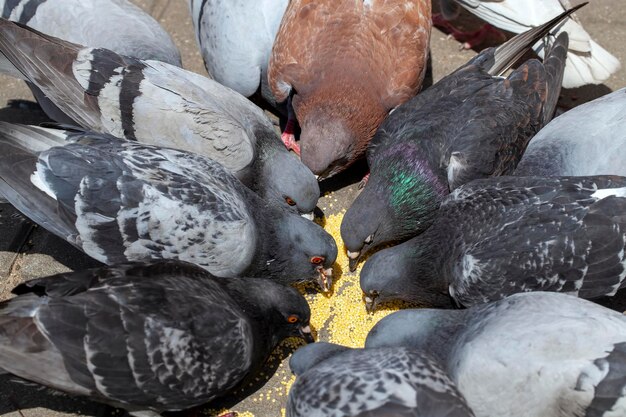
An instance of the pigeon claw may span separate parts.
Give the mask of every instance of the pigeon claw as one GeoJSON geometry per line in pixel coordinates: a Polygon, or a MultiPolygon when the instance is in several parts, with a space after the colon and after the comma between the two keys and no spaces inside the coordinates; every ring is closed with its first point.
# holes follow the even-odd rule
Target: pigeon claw
{"type": "Polygon", "coordinates": [[[295,135],[292,133],[283,132],[281,136],[281,138],[287,149],[292,151],[297,154],[296,155],[300,156],[301,154],[300,148],[298,144],[295,139],[295,135]]]}
{"type": "Polygon", "coordinates": [[[317,280],[322,292],[326,293],[331,291],[332,283],[332,268],[325,269],[321,266],[317,268],[318,274],[318,278],[317,280]]]}
{"type": "Polygon", "coordinates": [[[369,171],[362,179],[359,183],[358,185],[358,189],[360,190],[364,188],[366,186],[370,176],[370,175],[369,171]]]}

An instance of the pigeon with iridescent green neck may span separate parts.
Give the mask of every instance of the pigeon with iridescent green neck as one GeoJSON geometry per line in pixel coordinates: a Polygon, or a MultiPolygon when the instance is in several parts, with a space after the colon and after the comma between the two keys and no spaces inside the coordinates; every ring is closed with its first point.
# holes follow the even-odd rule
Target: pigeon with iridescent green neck
{"type": "Polygon", "coordinates": [[[370,177],[364,189],[347,212],[341,226],[341,234],[351,260],[351,270],[367,252],[385,244],[403,241],[424,231],[432,222],[440,204],[451,190],[474,179],[507,174],[514,170],[528,142],[552,117],[559,95],[568,42],[567,34],[563,34],[553,41],[545,61],[528,60],[506,78],[498,77],[552,27],[567,16],[563,15],[541,26],[517,36],[498,48],[485,50],[465,65],[430,88],[396,109],[379,128],[368,150],[370,177]]]}

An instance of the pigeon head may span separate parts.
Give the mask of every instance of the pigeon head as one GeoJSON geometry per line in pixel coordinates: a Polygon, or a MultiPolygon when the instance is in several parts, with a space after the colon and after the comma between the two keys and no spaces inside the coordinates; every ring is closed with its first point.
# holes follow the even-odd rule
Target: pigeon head
{"type": "Polygon", "coordinates": [[[441,251],[429,244],[421,235],[397,246],[380,251],[367,260],[360,274],[360,283],[364,296],[368,312],[373,312],[380,303],[399,300],[417,303],[431,307],[453,307],[446,283],[440,274],[440,257],[441,251]]]}
{"type": "Polygon", "coordinates": [[[399,159],[400,155],[405,154],[404,146],[381,150],[375,157],[375,161],[370,167],[370,177],[365,187],[345,214],[341,227],[341,234],[350,258],[350,269],[354,270],[358,262],[369,252],[385,244],[402,241],[426,230],[433,221],[441,202],[449,192],[443,179],[430,169],[430,164],[420,159],[408,164],[399,159]]]}
{"type": "Polygon", "coordinates": [[[325,360],[339,353],[349,350],[350,348],[330,343],[322,342],[317,342],[299,348],[291,357],[289,363],[290,368],[293,373],[298,376],[325,360]]]}
{"type": "Polygon", "coordinates": [[[320,81],[319,86],[307,94],[296,94],[292,101],[301,129],[300,141],[302,161],[321,179],[326,179],[342,171],[364,154],[370,140],[388,112],[368,89],[360,85],[354,85],[354,81],[335,80],[331,83],[327,80],[324,82],[320,81]]]}
{"type": "Polygon", "coordinates": [[[309,324],[310,320],[310,309],[304,297],[294,288],[277,283],[271,280],[259,278],[225,278],[222,282],[230,294],[242,305],[243,309],[250,318],[263,326],[268,326],[271,337],[270,344],[270,350],[287,337],[298,337],[303,339],[308,343],[314,342],[309,324]]]}
{"type": "Polygon", "coordinates": [[[468,325],[465,321],[468,310],[418,309],[407,309],[393,313],[380,320],[369,333],[365,342],[365,349],[389,347],[403,347],[429,353],[444,363],[447,356],[454,346],[455,334],[468,325]]]}
{"type": "Polygon", "coordinates": [[[332,268],[337,256],[337,247],[333,237],[317,224],[298,215],[283,210],[275,209],[272,214],[262,221],[273,222],[266,229],[266,236],[261,244],[263,253],[257,258],[264,260],[261,265],[257,265],[253,274],[263,274],[273,277],[286,284],[315,281],[320,285],[322,291],[329,291],[332,285],[332,268]]]}
{"type": "Polygon", "coordinates": [[[320,191],[318,181],[309,168],[288,151],[274,132],[270,132],[273,137],[265,139],[264,145],[260,151],[258,161],[259,167],[252,172],[255,177],[251,180],[258,182],[256,188],[259,195],[266,200],[277,201],[280,205],[289,210],[304,215],[312,214],[320,195],[320,191]]]}

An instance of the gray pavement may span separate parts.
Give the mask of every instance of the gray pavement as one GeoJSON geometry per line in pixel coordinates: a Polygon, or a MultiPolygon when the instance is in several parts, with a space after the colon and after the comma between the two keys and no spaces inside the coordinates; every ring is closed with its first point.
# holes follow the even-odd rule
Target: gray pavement
{"type": "MultiPolygon", "coordinates": [[[[28,221],[9,205],[0,203],[0,299],[8,298],[13,287],[24,280],[70,270],[83,269],[98,264],[69,245],[28,221]]],[[[0,417],[18,417],[105,416],[114,415],[108,410],[90,401],[54,395],[33,387],[14,383],[9,376],[0,375],[0,417]]],[[[597,41],[615,55],[626,65],[626,8],[621,0],[594,0],[578,14],[584,25],[597,41]]],[[[133,0],[156,17],[170,33],[181,50],[185,68],[207,75],[198,52],[186,0],[133,0]]],[[[258,417],[279,416],[285,398],[281,395],[269,395],[281,391],[288,374],[285,363],[275,359],[274,368],[278,367],[278,372],[259,389],[255,394],[238,404],[225,404],[239,411],[248,411],[258,417]]],[[[28,108],[6,104],[11,100],[20,99],[33,100],[30,91],[21,82],[0,75],[0,120],[27,123],[36,123],[45,120],[45,116],[28,108]]],[[[431,48],[433,59],[433,77],[436,81],[465,62],[474,55],[474,51],[459,51],[458,42],[433,29],[431,48]]],[[[355,184],[363,175],[365,168],[361,165],[332,181],[322,184],[323,191],[334,191],[332,196],[333,208],[329,197],[322,198],[319,206],[327,215],[347,207],[357,193],[355,184]]],[[[564,92],[562,103],[565,107],[571,107],[610,91],[626,85],[626,69],[623,68],[604,85],[564,92]]],[[[619,310],[625,310],[624,296],[604,302],[609,306],[619,310]]],[[[477,25],[471,18],[465,18],[468,26],[477,25]]],[[[265,370],[266,375],[274,374],[269,370],[265,370]]]]}

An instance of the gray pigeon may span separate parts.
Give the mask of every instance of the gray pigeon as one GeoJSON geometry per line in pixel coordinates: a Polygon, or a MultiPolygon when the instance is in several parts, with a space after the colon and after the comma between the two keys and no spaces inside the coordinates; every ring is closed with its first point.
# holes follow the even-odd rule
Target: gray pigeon
{"type": "Polygon", "coordinates": [[[263,98],[276,108],[276,101],[268,87],[267,69],[273,44],[289,0],[247,0],[243,1],[221,0],[188,0],[198,43],[208,72],[215,80],[247,97],[252,96],[260,90],[263,98]]]}
{"type": "Polygon", "coordinates": [[[56,275],[26,282],[12,291],[19,296],[0,304],[0,369],[25,379],[68,393],[82,396],[128,410],[134,416],[151,417],[163,411],[181,410],[199,405],[226,394],[261,366],[277,344],[287,337],[296,336],[312,342],[309,325],[310,311],[305,299],[296,290],[265,279],[245,278],[217,279],[196,266],[171,260],[145,264],[130,264],[56,275]]]}
{"type": "Polygon", "coordinates": [[[595,175],[619,175],[626,176],[626,108],[626,89],[622,89],[574,108],[554,119],[532,138],[515,172],[516,176],[572,176],[595,175]]]}
{"type": "Polygon", "coordinates": [[[92,257],[107,264],[156,259],[178,259],[199,265],[218,277],[247,276],[260,276],[287,283],[317,279],[324,290],[331,286],[332,265],[337,255],[337,247],[332,237],[316,224],[296,214],[271,205],[244,186],[219,164],[209,158],[183,151],[142,144],[92,132],[72,132],[0,123],[0,192],[21,212],[51,232],[65,239],[92,257]]]}
{"type": "Polygon", "coordinates": [[[543,63],[533,59],[528,60],[504,78],[500,76],[524,54],[536,40],[544,38],[548,32],[568,15],[564,14],[514,38],[499,47],[485,50],[454,72],[399,107],[382,123],[368,149],[369,180],[343,218],[341,234],[350,258],[351,270],[369,252],[383,245],[401,242],[421,233],[431,225],[441,203],[451,190],[474,179],[502,175],[510,175],[515,169],[528,142],[552,117],[559,95],[568,40],[567,34],[561,34],[553,43],[543,63]]]}
{"type": "Polygon", "coordinates": [[[367,261],[361,272],[361,285],[371,310],[379,302],[394,299],[415,301],[434,306],[449,305],[448,291],[457,303],[468,306],[496,300],[517,292],[538,291],[566,292],[584,298],[595,298],[606,295],[613,295],[626,284],[626,177],[498,177],[474,181],[455,190],[442,205],[434,224],[423,234],[395,247],[378,252],[367,261]]]}
{"type": "MultiPolygon", "coordinates": [[[[1,17],[26,25],[41,32],[72,42],[93,47],[106,48],[120,54],[146,60],[156,60],[182,67],[180,53],[168,33],[148,14],[127,0],[0,0],[1,17]]],[[[72,123],[73,121],[51,102],[39,88],[29,83],[34,95],[48,116],[61,123],[72,123]]],[[[0,55],[0,67],[12,68],[12,64],[0,55]]]]}
{"type": "Polygon", "coordinates": [[[500,301],[463,310],[437,310],[423,309],[399,311],[386,317],[376,324],[367,337],[366,349],[388,347],[405,347],[428,353],[439,361],[477,417],[539,417],[626,416],[626,316],[585,300],[563,294],[543,292],[534,292],[514,295],[500,301]]]}
{"type": "Polygon", "coordinates": [[[290,367],[298,377],[290,391],[287,406],[287,417],[470,417],[474,415],[452,382],[439,365],[426,356],[408,348],[353,349],[326,343],[315,343],[298,349],[290,358],[290,367]]]}
{"type": "Polygon", "coordinates": [[[210,79],[165,63],[152,60],[144,61],[119,55],[107,49],[84,47],[41,34],[5,20],[0,20],[0,49],[21,72],[15,76],[23,76],[36,85],[66,114],[84,128],[150,144],[178,148],[204,155],[216,160],[262,197],[300,213],[312,213],[320,194],[319,186],[312,172],[285,148],[270,122],[261,109],[239,94],[210,79]]]}

